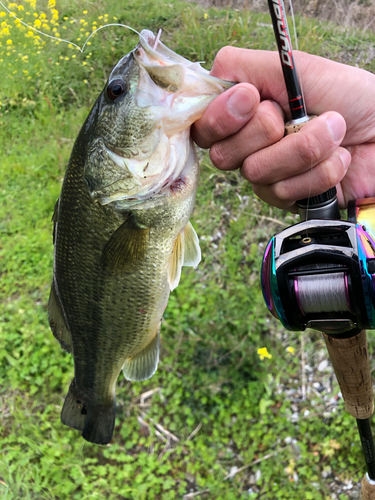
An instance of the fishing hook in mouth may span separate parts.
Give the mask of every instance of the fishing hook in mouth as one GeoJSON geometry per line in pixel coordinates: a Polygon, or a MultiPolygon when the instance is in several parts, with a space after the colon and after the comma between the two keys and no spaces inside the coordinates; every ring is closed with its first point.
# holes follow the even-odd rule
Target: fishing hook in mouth
{"type": "Polygon", "coordinates": [[[158,43],[159,43],[162,31],[161,27],[158,31],[157,35],[154,42],[153,49],[154,50],[156,50],[158,43]]]}

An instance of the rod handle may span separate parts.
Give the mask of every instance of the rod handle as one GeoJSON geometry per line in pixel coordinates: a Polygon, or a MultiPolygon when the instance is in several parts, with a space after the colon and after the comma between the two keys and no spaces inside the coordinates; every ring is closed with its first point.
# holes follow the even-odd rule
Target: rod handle
{"type": "Polygon", "coordinates": [[[375,482],[370,479],[369,478],[367,473],[366,473],[362,480],[361,485],[361,500],[375,500],[375,482]]]}
{"type": "Polygon", "coordinates": [[[345,409],[353,416],[358,419],[364,419],[369,418],[372,414],[374,409],[372,381],[367,342],[366,331],[364,330],[348,338],[338,338],[332,335],[323,334],[328,351],[341,391],[345,404],[345,409]]]}
{"type": "Polygon", "coordinates": [[[317,117],[317,115],[313,115],[309,116],[306,116],[306,120],[304,121],[296,120],[292,120],[285,123],[285,129],[284,136],[290,135],[294,133],[296,133],[307,123],[313,119],[317,117]]]}

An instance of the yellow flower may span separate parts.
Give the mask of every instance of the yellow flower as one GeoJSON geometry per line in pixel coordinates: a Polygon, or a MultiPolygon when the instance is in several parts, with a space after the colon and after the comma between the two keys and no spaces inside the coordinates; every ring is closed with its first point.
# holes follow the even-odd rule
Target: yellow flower
{"type": "Polygon", "coordinates": [[[286,349],[288,353],[293,354],[295,353],[295,349],[293,347],[289,346],[290,347],[286,347],[288,348],[286,349]]]}
{"type": "Polygon", "coordinates": [[[84,9],[83,14],[87,14],[88,12],[89,11],[85,10],[84,9]]]}
{"type": "Polygon", "coordinates": [[[51,9],[53,9],[54,8],[56,4],[55,0],[49,0],[48,4],[48,8],[51,9]]]}
{"type": "Polygon", "coordinates": [[[113,16],[113,19],[115,20],[119,19],[115,16],[113,16]]]}
{"type": "Polygon", "coordinates": [[[41,27],[42,24],[40,20],[38,19],[37,18],[34,22],[34,26],[37,28],[41,27]]]}
{"type": "Polygon", "coordinates": [[[204,19],[208,20],[206,19],[208,19],[208,15],[206,12],[204,15],[204,19]]]}
{"type": "Polygon", "coordinates": [[[48,24],[44,23],[42,26],[45,31],[49,31],[50,30],[50,26],[48,24]]]}
{"type": "Polygon", "coordinates": [[[39,19],[46,19],[46,17],[47,17],[45,13],[41,13],[39,17],[41,18],[39,19]]]}
{"type": "Polygon", "coordinates": [[[99,16],[98,19],[103,19],[103,16],[99,16]]]}
{"type": "Polygon", "coordinates": [[[4,12],[0,12],[0,17],[5,17],[6,15],[6,13],[4,12]]]}
{"type": "Polygon", "coordinates": [[[12,40],[10,39],[9,38],[6,42],[7,45],[9,46],[13,44],[12,40]]]}
{"type": "Polygon", "coordinates": [[[82,64],[83,66],[87,65],[87,62],[85,60],[82,64]]]}
{"type": "Polygon", "coordinates": [[[8,28],[6,27],[2,29],[1,34],[2,35],[10,35],[10,32],[8,28]]]}
{"type": "Polygon", "coordinates": [[[83,80],[84,84],[87,84],[89,82],[85,79],[83,80]]]}
{"type": "Polygon", "coordinates": [[[272,356],[268,351],[266,347],[262,347],[264,348],[259,348],[257,352],[261,360],[264,360],[266,358],[271,359],[272,357],[272,356]]]}
{"type": "Polygon", "coordinates": [[[24,10],[24,6],[22,5],[18,5],[17,7],[19,11],[20,11],[24,10]]]}

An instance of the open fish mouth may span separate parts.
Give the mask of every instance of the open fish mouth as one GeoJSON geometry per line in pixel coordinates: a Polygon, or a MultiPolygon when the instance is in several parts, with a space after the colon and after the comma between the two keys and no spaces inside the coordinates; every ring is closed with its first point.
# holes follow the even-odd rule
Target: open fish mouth
{"type": "Polygon", "coordinates": [[[209,84],[210,92],[212,92],[212,86],[216,86],[221,89],[230,89],[235,83],[219,79],[210,75],[208,71],[201,66],[199,62],[192,62],[173,51],[164,45],[154,33],[149,30],[142,30],[139,39],[139,44],[134,52],[135,59],[147,70],[151,77],[158,78],[162,73],[162,68],[168,68],[169,74],[169,79],[171,79],[171,71],[173,67],[173,73],[172,80],[169,84],[174,87],[174,91],[178,88],[183,80],[183,69],[185,68],[198,74],[201,80],[205,80],[209,84]]]}

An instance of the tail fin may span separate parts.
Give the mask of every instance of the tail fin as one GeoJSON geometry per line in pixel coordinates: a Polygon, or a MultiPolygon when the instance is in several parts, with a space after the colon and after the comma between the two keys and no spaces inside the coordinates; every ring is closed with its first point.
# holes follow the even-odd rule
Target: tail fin
{"type": "Polygon", "coordinates": [[[88,441],[97,444],[106,444],[110,442],[112,438],[115,421],[115,416],[116,404],[114,399],[111,405],[92,405],[86,404],[80,396],[75,383],[75,379],[73,379],[64,403],[61,415],[61,420],[63,424],[78,430],[82,432],[82,437],[88,441]]]}
{"type": "Polygon", "coordinates": [[[82,433],[82,437],[89,442],[103,445],[109,443],[112,439],[115,420],[116,405],[114,401],[112,406],[106,406],[102,405],[94,407],[88,408],[87,415],[84,428],[82,433]]]}

